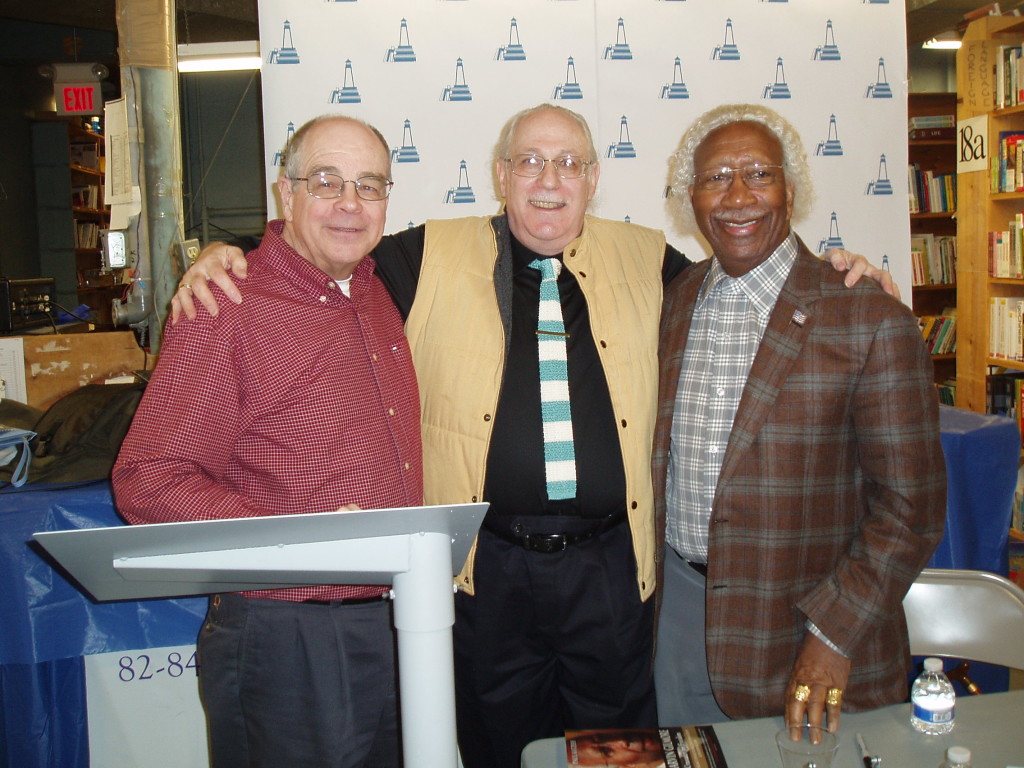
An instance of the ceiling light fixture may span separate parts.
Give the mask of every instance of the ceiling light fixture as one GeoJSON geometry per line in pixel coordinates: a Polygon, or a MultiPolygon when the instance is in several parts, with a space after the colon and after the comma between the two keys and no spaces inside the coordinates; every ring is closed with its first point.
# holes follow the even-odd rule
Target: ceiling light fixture
{"type": "Polygon", "coordinates": [[[922,45],[922,49],[933,50],[958,50],[961,46],[961,40],[959,34],[955,31],[951,30],[942,33],[931,39],[926,41],[922,45]]]}
{"type": "Polygon", "coordinates": [[[255,70],[260,69],[261,61],[258,41],[227,41],[229,42],[182,44],[177,45],[177,64],[179,72],[197,72],[255,70]]]}

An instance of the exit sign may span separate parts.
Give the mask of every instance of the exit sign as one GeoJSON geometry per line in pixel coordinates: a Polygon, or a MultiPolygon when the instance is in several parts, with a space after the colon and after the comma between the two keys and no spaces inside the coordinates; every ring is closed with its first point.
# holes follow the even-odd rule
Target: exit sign
{"type": "Polygon", "coordinates": [[[62,115],[100,115],[103,111],[103,101],[99,83],[63,83],[57,82],[55,87],[56,113],[62,115]]]}

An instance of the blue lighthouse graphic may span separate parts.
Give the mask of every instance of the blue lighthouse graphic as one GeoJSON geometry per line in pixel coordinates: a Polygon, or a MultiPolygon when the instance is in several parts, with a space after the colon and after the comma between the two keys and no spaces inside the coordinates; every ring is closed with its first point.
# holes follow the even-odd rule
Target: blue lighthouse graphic
{"type": "Polygon", "coordinates": [[[445,204],[475,203],[475,196],[468,180],[468,174],[466,160],[460,161],[459,178],[459,183],[457,187],[451,188],[447,191],[445,199],[445,204]]]}
{"type": "Polygon", "coordinates": [[[495,56],[496,60],[513,61],[525,61],[527,57],[524,49],[520,42],[517,21],[514,17],[511,20],[509,34],[509,40],[506,46],[499,47],[495,56]]]}
{"type": "Polygon", "coordinates": [[[578,83],[575,70],[574,59],[570,56],[567,63],[566,80],[563,84],[556,86],[553,93],[553,99],[583,99],[582,91],[578,83]]]}
{"type": "Polygon", "coordinates": [[[286,138],[281,148],[274,155],[272,163],[275,166],[284,166],[286,160],[284,152],[284,148],[286,148],[291,140],[295,132],[295,127],[293,122],[287,123],[286,138]]]}
{"type": "Polygon", "coordinates": [[[826,22],[825,41],[823,45],[815,48],[812,58],[813,60],[828,61],[835,61],[842,60],[838,46],[835,44],[833,24],[831,18],[826,22]]]}
{"type": "Polygon", "coordinates": [[[826,239],[822,239],[819,243],[818,252],[821,253],[832,247],[843,248],[843,242],[839,232],[836,212],[832,211],[830,221],[830,230],[829,235],[826,239]]]}
{"type": "Polygon", "coordinates": [[[399,37],[399,41],[396,47],[390,48],[386,51],[385,61],[398,63],[407,62],[416,62],[416,56],[409,39],[407,20],[402,18],[400,24],[399,37]]]}
{"type": "Polygon", "coordinates": [[[766,86],[763,91],[762,98],[773,99],[787,99],[791,98],[791,93],[785,79],[782,57],[777,57],[775,82],[766,86]]]}
{"type": "Polygon", "coordinates": [[[838,136],[836,117],[833,113],[829,119],[828,134],[827,139],[818,143],[815,151],[815,155],[824,156],[843,156],[843,149],[838,136]]]}
{"type": "Polygon", "coordinates": [[[675,57],[672,83],[664,85],[661,90],[659,99],[689,99],[688,91],[682,77],[681,65],[681,61],[679,57],[675,57]]]}
{"type": "Polygon", "coordinates": [[[299,55],[293,43],[291,26],[289,21],[285,20],[283,24],[282,41],[281,47],[272,49],[268,57],[268,64],[296,64],[300,63],[299,55]]]}
{"type": "Polygon", "coordinates": [[[870,195],[893,195],[893,189],[887,173],[886,155],[882,154],[879,161],[878,172],[876,180],[868,183],[865,194],[870,195]]]}
{"type": "Polygon", "coordinates": [[[607,152],[607,157],[612,158],[636,158],[636,153],[634,147],[629,137],[627,118],[623,115],[620,122],[620,129],[619,142],[609,145],[607,152]]]}
{"type": "Polygon", "coordinates": [[[865,98],[892,98],[893,94],[890,86],[887,80],[885,69],[884,58],[880,57],[878,61],[877,76],[877,81],[866,88],[865,98]]]}
{"type": "Polygon", "coordinates": [[[441,101],[472,101],[472,96],[470,90],[466,84],[463,64],[463,60],[460,56],[457,60],[454,84],[445,88],[441,97],[441,101]]]}
{"type": "Polygon", "coordinates": [[[357,89],[354,83],[351,61],[350,59],[346,59],[344,71],[344,77],[343,86],[339,88],[335,88],[330,97],[329,103],[361,103],[361,98],[357,89]]]}
{"type": "Polygon", "coordinates": [[[733,24],[730,17],[726,22],[725,34],[723,43],[713,49],[712,55],[712,59],[725,61],[740,60],[740,53],[735,41],[733,24]]]}
{"type": "Polygon", "coordinates": [[[418,152],[413,140],[410,120],[406,119],[404,122],[402,146],[392,149],[391,156],[392,162],[397,163],[418,163],[420,159],[418,152]]]}
{"type": "Polygon", "coordinates": [[[625,33],[624,20],[620,17],[617,22],[616,44],[612,45],[608,45],[605,49],[603,56],[604,59],[617,60],[632,60],[632,53],[627,41],[625,33]]]}

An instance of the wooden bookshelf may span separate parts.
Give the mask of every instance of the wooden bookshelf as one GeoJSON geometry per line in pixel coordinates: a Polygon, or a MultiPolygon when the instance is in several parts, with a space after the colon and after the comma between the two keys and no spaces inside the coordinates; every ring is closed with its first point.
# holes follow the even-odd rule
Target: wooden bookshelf
{"type": "MultiPolygon", "coordinates": [[[[942,139],[908,139],[908,161],[923,172],[928,171],[938,174],[952,174],[956,172],[956,139],[951,137],[942,139]]],[[[946,310],[957,306],[957,290],[955,282],[915,285],[912,289],[912,309],[917,316],[940,315],[946,310]]],[[[957,97],[954,92],[908,93],[908,118],[923,116],[957,115],[957,97]]],[[[956,213],[954,205],[952,211],[926,211],[910,213],[911,235],[927,234],[951,237],[956,236],[956,213]]],[[[956,354],[934,354],[932,357],[936,384],[942,383],[956,378],[956,354]]]]}
{"type": "MultiPolygon", "coordinates": [[[[1024,192],[995,193],[991,191],[989,169],[958,174],[958,192],[960,215],[957,220],[958,254],[958,277],[957,406],[979,412],[986,412],[986,385],[991,365],[1024,371],[1024,362],[992,358],[989,353],[989,298],[993,296],[1024,297],[1024,279],[992,278],[989,273],[988,254],[988,232],[1006,229],[1008,221],[1024,208],[1024,192]]],[[[1024,105],[996,108],[993,73],[1000,46],[1024,43],[1024,19],[1017,17],[982,17],[967,27],[957,58],[958,120],[986,115],[988,124],[985,138],[988,154],[998,152],[999,131],[1024,129],[1024,105]]]]}

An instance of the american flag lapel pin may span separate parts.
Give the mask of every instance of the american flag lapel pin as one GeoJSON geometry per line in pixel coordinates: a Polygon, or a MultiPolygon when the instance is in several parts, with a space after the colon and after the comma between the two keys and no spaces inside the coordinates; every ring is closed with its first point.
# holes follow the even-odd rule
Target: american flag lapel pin
{"type": "Polygon", "coordinates": [[[803,327],[805,324],[808,318],[806,314],[799,310],[795,310],[792,316],[792,321],[799,326],[803,327]]]}

